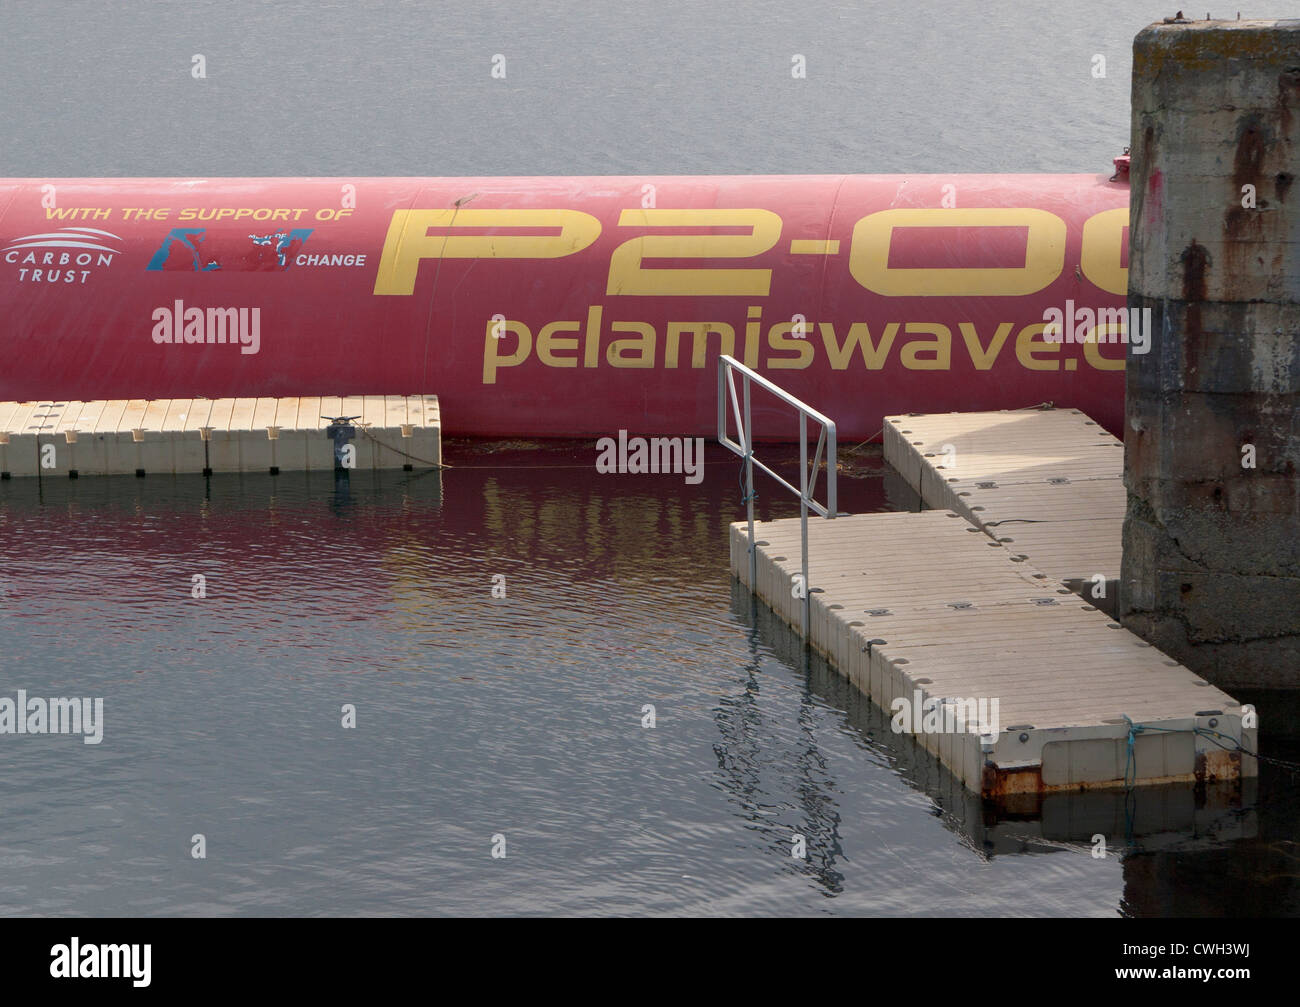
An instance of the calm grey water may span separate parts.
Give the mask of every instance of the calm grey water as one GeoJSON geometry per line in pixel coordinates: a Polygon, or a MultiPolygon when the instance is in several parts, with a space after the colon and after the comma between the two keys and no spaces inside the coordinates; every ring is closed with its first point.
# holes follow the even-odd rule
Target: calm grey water
{"type": "MultiPolygon", "coordinates": [[[[0,175],[420,175],[1104,171],[1127,142],[1131,39],[1141,27],[1174,9],[1136,9],[1125,0],[1097,0],[1069,5],[1043,0],[975,4],[950,0],[804,0],[679,0],[587,2],[252,2],[225,0],[115,4],[6,0],[0,9],[0,175]],[[206,57],[206,80],[190,76],[195,53],[206,57]],[[496,55],[504,57],[505,79],[491,77],[496,55]],[[806,78],[792,77],[795,56],[804,57],[806,78]]],[[[1280,16],[1276,5],[1236,0],[1245,16],[1280,16]]]]}
{"type": "MultiPolygon", "coordinates": [[[[451,444],[442,475],[123,478],[0,482],[0,695],[105,697],[104,741],[94,746],[68,736],[0,737],[0,912],[29,914],[676,913],[1099,914],[1189,911],[1219,891],[1219,911],[1296,912],[1295,781],[1272,773],[1243,810],[1190,789],[1142,792],[1128,810],[1114,797],[1064,800],[1023,818],[989,816],[922,752],[893,736],[882,716],[819,662],[806,667],[788,632],[752,607],[728,575],[724,527],[739,513],[736,464],[716,450],[698,487],[678,477],[597,475],[589,444],[451,444]],[[1106,834],[1111,856],[1093,859],[1090,837],[1106,834]],[[794,835],[806,836],[807,860],[790,856],[794,835]],[[206,577],[207,598],[190,597],[194,574],[206,577]],[[356,728],[342,727],[343,704],[356,706],[356,728]],[[196,834],[206,839],[206,860],[190,856],[196,834]],[[493,576],[505,576],[506,598],[492,599],[493,576]],[[644,705],[655,706],[656,726],[642,727],[644,705]],[[505,858],[490,856],[496,835],[505,836],[505,858]]],[[[914,505],[871,459],[843,482],[844,506],[856,512],[914,505]]],[[[789,509],[760,489],[761,515],[789,509]]]]}
{"type": "MultiPolygon", "coordinates": [[[[734,463],[716,453],[700,486],[672,477],[597,476],[590,445],[451,444],[442,475],[113,479],[0,483],[0,696],[103,696],[106,725],[97,747],[70,737],[0,736],[0,914],[698,913],[1059,915],[1300,914],[1300,791],[1293,776],[1269,765],[1244,798],[1183,788],[1056,799],[1021,815],[981,808],[930,759],[894,737],[880,714],[737,591],[727,572],[725,524],[741,515],[734,463]],[[207,577],[207,598],[191,598],[193,575],[207,577]],[[794,835],[806,837],[807,859],[790,856],[794,835]],[[356,728],[341,727],[343,705],[356,706],[356,728]],[[493,576],[505,576],[507,598],[491,598],[493,576]],[[204,836],[206,859],[191,857],[193,836],[204,836]],[[1110,855],[1091,856],[1099,832],[1110,855]]],[[[536,4],[164,3],[50,5],[11,0],[0,7],[0,175],[355,175],[959,171],[1103,171],[1127,141],[1129,43],[1142,24],[1127,4],[777,3],[536,4]],[[189,76],[194,53],[207,59],[206,80],[189,76]],[[491,78],[493,55],[506,57],[506,79],[491,78]],[[807,79],[791,78],[793,56],[806,59],[807,79]]],[[[842,485],[842,506],[854,512],[915,506],[872,461],[842,485]]],[[[1299,749],[1264,717],[1265,753],[1296,759],[1299,749]]],[[[763,515],[789,515],[770,488],[760,487],[763,515]]]]}

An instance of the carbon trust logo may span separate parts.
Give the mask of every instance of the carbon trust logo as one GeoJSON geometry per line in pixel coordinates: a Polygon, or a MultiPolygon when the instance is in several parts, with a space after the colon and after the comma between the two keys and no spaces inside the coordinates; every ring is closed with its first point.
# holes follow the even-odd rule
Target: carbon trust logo
{"type": "Polygon", "coordinates": [[[122,250],[110,243],[123,241],[120,237],[108,231],[87,227],[65,227],[52,231],[31,234],[16,238],[0,252],[5,263],[16,268],[19,282],[84,284],[92,273],[109,267],[122,250]]]}

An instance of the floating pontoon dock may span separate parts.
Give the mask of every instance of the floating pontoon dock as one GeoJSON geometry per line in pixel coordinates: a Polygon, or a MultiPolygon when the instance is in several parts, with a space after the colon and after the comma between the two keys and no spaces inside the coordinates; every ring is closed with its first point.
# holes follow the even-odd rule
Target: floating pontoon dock
{"type": "MultiPolygon", "coordinates": [[[[1227,780],[1256,775],[1256,734],[1249,710],[1119,625],[1062,582],[1117,577],[1123,494],[1119,443],[1077,411],[1035,411],[887,418],[887,455],[941,510],[814,519],[808,525],[809,644],[827,656],[861,691],[888,712],[907,702],[911,733],[968,787],[985,797],[1167,782],[1227,780]],[[983,724],[974,730],[943,729],[955,710],[973,713],[979,700],[983,724]],[[997,700],[997,732],[991,731],[987,712],[997,700]],[[940,729],[928,729],[924,711],[940,729]],[[939,469],[946,456],[956,468],[939,469]]],[[[756,593],[791,626],[802,625],[800,520],[756,521],[756,593]]],[[[749,540],[745,521],[730,527],[731,571],[749,585],[749,540]]]]}
{"type": "Polygon", "coordinates": [[[0,477],[156,474],[333,470],[337,467],[364,469],[427,468],[441,465],[440,411],[437,396],[363,396],[26,402],[0,402],[0,477]],[[341,465],[339,448],[348,462],[341,465]]]}
{"type": "Polygon", "coordinates": [[[1040,570],[1080,591],[1110,612],[1116,596],[1121,559],[1121,537],[1127,499],[1123,479],[1123,444],[1078,410],[1031,409],[1010,411],[915,415],[887,417],[884,429],[884,457],[920,495],[926,506],[954,511],[1033,562],[1040,570]]]}

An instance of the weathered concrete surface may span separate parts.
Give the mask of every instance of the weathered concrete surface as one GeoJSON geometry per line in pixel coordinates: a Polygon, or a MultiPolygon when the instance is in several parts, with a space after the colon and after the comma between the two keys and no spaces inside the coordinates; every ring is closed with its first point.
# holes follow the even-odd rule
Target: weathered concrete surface
{"type": "Polygon", "coordinates": [[[1222,687],[1300,688],[1300,240],[1300,36],[1300,20],[1153,25],[1138,34],[1134,43],[1129,291],[1130,308],[1150,308],[1153,331],[1149,354],[1128,356],[1124,471],[1129,498],[1124,530],[1120,611],[1123,624],[1222,687]],[[1254,468],[1245,466],[1249,446],[1253,446],[1254,468]]]}

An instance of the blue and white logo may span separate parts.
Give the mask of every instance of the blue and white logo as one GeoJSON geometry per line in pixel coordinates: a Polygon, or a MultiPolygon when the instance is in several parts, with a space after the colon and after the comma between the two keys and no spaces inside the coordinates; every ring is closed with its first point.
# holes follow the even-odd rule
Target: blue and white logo
{"type": "Polygon", "coordinates": [[[95,270],[109,267],[122,250],[113,244],[123,241],[118,235],[100,229],[85,227],[64,227],[56,230],[23,236],[15,239],[0,252],[6,264],[17,267],[19,282],[83,284],[95,270]]]}

